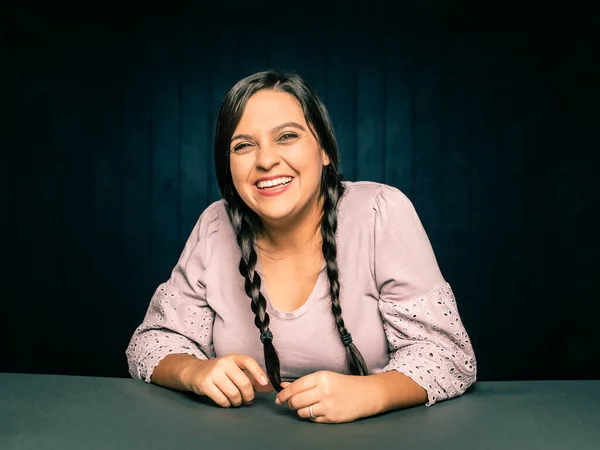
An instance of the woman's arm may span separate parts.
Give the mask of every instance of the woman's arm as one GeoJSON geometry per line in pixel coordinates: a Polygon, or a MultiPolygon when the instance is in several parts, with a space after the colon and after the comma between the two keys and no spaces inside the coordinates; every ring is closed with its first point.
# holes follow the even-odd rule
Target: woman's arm
{"type": "Polygon", "coordinates": [[[365,387],[374,397],[374,409],[368,415],[374,415],[392,410],[406,408],[419,405],[424,405],[427,401],[427,391],[407,376],[402,373],[395,370],[391,370],[383,373],[371,375],[363,378],[365,382],[365,387]]]}
{"type": "Polygon", "coordinates": [[[476,360],[469,338],[462,324],[451,287],[442,276],[428,238],[410,201],[399,190],[385,185],[377,196],[374,206],[375,212],[373,260],[373,270],[379,291],[379,307],[388,344],[390,360],[380,373],[362,377],[326,371],[315,372],[286,385],[277,397],[277,403],[287,402],[290,408],[297,410],[300,417],[323,423],[347,422],[391,410],[424,404],[431,405],[438,401],[461,395],[476,379],[476,360]]]}
{"type": "MultiPolygon", "coordinates": [[[[374,255],[374,269],[376,282],[379,290],[379,306],[390,351],[390,361],[383,370],[400,372],[427,391],[427,405],[460,395],[476,380],[476,360],[469,337],[462,323],[453,291],[442,275],[428,237],[414,207],[408,198],[397,189],[389,186],[384,186],[376,198],[375,206],[374,255]]],[[[403,404],[402,394],[390,394],[391,403],[403,404]]],[[[389,393],[396,392],[397,387],[395,383],[386,383],[389,393]]],[[[396,375],[389,375],[405,386],[396,375]]]]}
{"type": "MultiPolygon", "coordinates": [[[[135,378],[150,382],[155,380],[153,372],[164,358],[174,355],[185,354],[197,359],[205,360],[214,356],[212,341],[212,326],[214,318],[214,312],[207,303],[205,297],[204,274],[208,263],[210,239],[214,232],[214,207],[209,207],[201,215],[190,235],[179,259],[168,281],[158,286],[151,300],[144,318],[133,334],[126,351],[130,375],[135,378]]],[[[178,372],[167,376],[166,371],[179,369],[185,357],[177,357],[175,366],[168,362],[159,369],[158,379],[164,380],[171,385],[177,385],[178,372]]]]}
{"type": "Polygon", "coordinates": [[[339,423],[348,422],[382,413],[394,409],[405,408],[422,404],[427,400],[427,394],[425,390],[408,377],[397,371],[392,371],[366,376],[347,375],[329,371],[318,371],[298,379],[291,383],[281,383],[284,388],[276,397],[276,404],[287,403],[288,407],[297,411],[300,417],[323,423],[339,423]]]}
{"type": "Polygon", "coordinates": [[[201,366],[207,360],[201,360],[189,354],[170,354],[162,359],[155,368],[151,376],[151,382],[164,387],[179,391],[190,391],[191,389],[188,382],[186,381],[189,377],[189,372],[201,366]]]}

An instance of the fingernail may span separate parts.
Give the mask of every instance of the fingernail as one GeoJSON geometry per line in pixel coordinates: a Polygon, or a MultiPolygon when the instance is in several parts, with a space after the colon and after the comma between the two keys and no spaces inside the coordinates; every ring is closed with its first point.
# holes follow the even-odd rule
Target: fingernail
{"type": "Polygon", "coordinates": [[[260,379],[261,384],[266,385],[268,384],[268,379],[267,377],[263,375],[260,379]]]}
{"type": "Polygon", "coordinates": [[[281,403],[278,397],[276,397],[275,403],[278,405],[282,404],[281,403]]]}

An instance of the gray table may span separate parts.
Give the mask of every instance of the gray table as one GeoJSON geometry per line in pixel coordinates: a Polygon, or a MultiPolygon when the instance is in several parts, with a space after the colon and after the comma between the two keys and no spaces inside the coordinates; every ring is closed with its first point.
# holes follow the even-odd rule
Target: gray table
{"type": "Polygon", "coordinates": [[[337,449],[341,450],[364,449],[537,449],[600,450],[600,381],[479,382],[462,397],[427,407],[423,406],[373,417],[349,424],[327,425],[301,421],[293,412],[274,404],[274,394],[259,395],[252,406],[232,409],[221,409],[192,395],[172,391],[136,380],[126,379],[16,374],[0,374],[0,449],[189,449],[337,449]]]}

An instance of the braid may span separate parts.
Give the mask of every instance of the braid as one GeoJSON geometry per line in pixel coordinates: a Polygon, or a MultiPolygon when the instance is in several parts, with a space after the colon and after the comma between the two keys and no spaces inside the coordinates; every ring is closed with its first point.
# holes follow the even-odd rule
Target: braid
{"type": "Polygon", "coordinates": [[[266,300],[260,291],[261,283],[260,275],[255,270],[257,259],[257,254],[254,247],[254,231],[249,221],[250,219],[244,211],[233,203],[228,203],[227,210],[230,220],[236,233],[237,241],[242,254],[239,265],[239,272],[245,279],[245,292],[251,300],[251,308],[255,316],[255,324],[261,333],[261,339],[263,343],[265,364],[268,377],[272,385],[278,392],[282,390],[281,384],[280,363],[278,355],[272,342],[273,336],[269,328],[270,319],[266,309],[266,300]]]}
{"type": "Polygon", "coordinates": [[[330,288],[330,294],[332,305],[332,311],[338,331],[346,349],[346,355],[348,367],[352,375],[368,375],[368,369],[364,360],[358,348],[353,344],[349,333],[345,326],[342,316],[342,311],[340,301],[340,294],[339,273],[336,259],[337,251],[335,238],[335,234],[337,229],[337,214],[336,209],[337,203],[344,189],[342,185],[337,183],[327,184],[324,191],[323,216],[321,223],[322,241],[322,251],[325,259],[330,288]]]}
{"type": "MultiPolygon", "coordinates": [[[[257,260],[257,254],[254,245],[254,228],[251,223],[252,217],[234,202],[227,202],[227,212],[236,234],[237,242],[242,254],[239,265],[239,271],[245,280],[245,292],[251,300],[251,308],[255,316],[255,324],[261,334],[261,339],[263,343],[265,364],[268,378],[277,392],[282,391],[279,358],[272,341],[273,336],[269,328],[270,319],[266,309],[266,300],[260,291],[261,285],[260,275],[255,271],[257,260]]],[[[336,259],[337,249],[335,238],[337,227],[337,216],[336,207],[344,188],[341,184],[328,185],[324,191],[323,216],[321,221],[322,245],[322,250],[326,264],[330,288],[330,295],[332,303],[332,311],[338,331],[346,349],[347,364],[351,375],[368,375],[368,368],[359,350],[353,343],[343,320],[340,299],[339,273],[336,259]]]]}

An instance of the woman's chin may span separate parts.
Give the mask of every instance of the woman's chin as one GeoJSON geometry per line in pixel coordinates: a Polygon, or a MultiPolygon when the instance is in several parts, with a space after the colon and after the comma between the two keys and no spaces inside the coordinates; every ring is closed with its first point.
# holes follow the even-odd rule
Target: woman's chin
{"type": "Polygon", "coordinates": [[[271,225],[280,225],[284,224],[288,220],[289,220],[293,213],[293,208],[290,208],[289,205],[278,208],[273,207],[261,209],[259,212],[259,215],[263,221],[271,225]]]}

